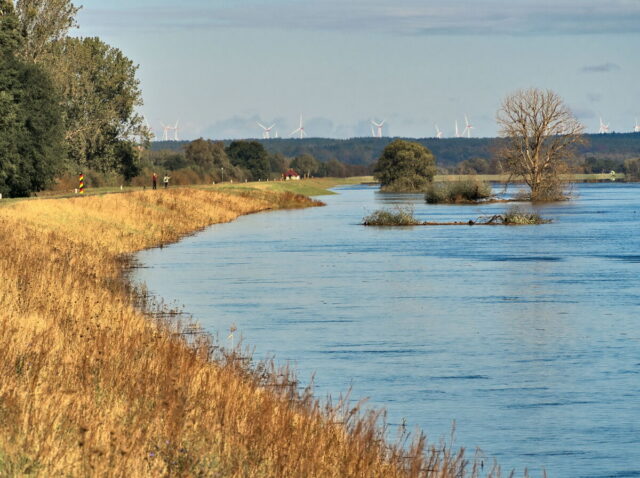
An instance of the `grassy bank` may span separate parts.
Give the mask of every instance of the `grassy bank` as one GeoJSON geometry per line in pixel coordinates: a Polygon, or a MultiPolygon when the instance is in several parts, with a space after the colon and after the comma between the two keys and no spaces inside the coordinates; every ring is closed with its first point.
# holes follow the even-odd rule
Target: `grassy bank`
{"type": "MultiPolygon", "coordinates": [[[[278,192],[287,192],[309,196],[331,195],[336,194],[329,189],[338,186],[360,184],[374,181],[372,176],[363,176],[359,177],[339,178],[313,178],[296,181],[271,181],[240,183],[227,182],[215,184],[197,184],[181,187],[186,188],[192,188],[204,190],[222,190],[226,192],[241,192],[249,190],[253,191],[258,190],[278,192]]],[[[116,193],[125,193],[137,191],[143,191],[149,188],[135,186],[125,186],[121,187],[86,188],[84,196],[100,195],[116,193]]],[[[69,198],[79,196],[73,190],[63,191],[44,191],[37,194],[38,198],[69,198]]],[[[6,199],[0,200],[0,206],[16,200],[6,199]]]]}
{"type": "Polygon", "coordinates": [[[226,183],[212,186],[213,188],[225,190],[234,190],[246,188],[272,191],[279,192],[288,192],[310,196],[330,195],[335,193],[328,189],[338,186],[358,184],[374,181],[372,176],[364,176],[362,177],[338,178],[317,178],[305,179],[298,181],[277,181],[263,182],[241,183],[240,184],[226,183]]]}
{"type": "Polygon", "coordinates": [[[0,210],[0,272],[0,476],[103,476],[332,477],[447,477],[476,475],[461,451],[428,447],[420,435],[409,447],[389,446],[375,414],[361,415],[351,405],[321,406],[307,393],[298,391],[292,375],[265,364],[252,368],[236,353],[222,351],[204,335],[187,342],[179,324],[164,322],[140,310],[140,296],[132,291],[122,276],[129,255],[142,249],[169,243],[208,225],[232,220],[239,215],[284,207],[304,207],[316,204],[295,194],[248,190],[230,194],[193,188],[6,203],[0,210]]]}

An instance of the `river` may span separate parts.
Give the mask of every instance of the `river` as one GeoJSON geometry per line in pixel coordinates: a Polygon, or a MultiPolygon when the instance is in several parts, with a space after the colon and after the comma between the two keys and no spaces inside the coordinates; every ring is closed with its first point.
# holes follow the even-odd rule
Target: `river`
{"type": "Polygon", "coordinates": [[[150,291],[188,312],[226,344],[230,326],[235,323],[244,343],[255,348],[257,357],[275,356],[280,363],[291,362],[304,383],[314,374],[317,396],[336,395],[352,387],[352,397],[369,397],[370,406],[387,408],[390,423],[422,428],[433,442],[448,436],[455,420],[457,446],[480,447],[490,462],[494,457],[505,469],[528,469],[536,477],[544,467],[551,477],[640,477],[640,184],[607,184],[576,185],[574,200],[546,206],[540,212],[554,222],[547,225],[507,227],[462,226],[385,228],[359,226],[364,215],[382,207],[411,206],[420,220],[466,220],[505,211],[505,204],[474,206],[437,206],[425,204],[421,195],[388,195],[368,186],[342,187],[337,195],[321,198],[328,206],[303,210],[267,212],[243,217],[232,223],[217,225],[173,245],[140,253],[139,260],[147,267],[137,270],[135,279],[146,283],[150,291]]]}

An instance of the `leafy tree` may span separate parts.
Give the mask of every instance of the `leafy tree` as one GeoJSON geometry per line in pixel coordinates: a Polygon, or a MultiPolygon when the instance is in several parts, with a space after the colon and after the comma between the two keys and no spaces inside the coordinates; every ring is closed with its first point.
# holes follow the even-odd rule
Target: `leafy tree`
{"type": "Polygon", "coordinates": [[[225,150],[230,160],[232,165],[242,168],[248,172],[248,179],[254,180],[267,179],[269,176],[270,167],[268,155],[262,144],[256,141],[233,141],[225,150]]]}
{"type": "Polygon", "coordinates": [[[472,159],[465,160],[458,164],[456,168],[456,173],[461,174],[489,174],[491,169],[491,165],[486,159],[482,158],[474,158],[472,159]]]}
{"type": "Polygon", "coordinates": [[[624,160],[624,165],[625,175],[628,175],[629,179],[636,180],[640,180],[640,158],[635,158],[631,159],[624,160]]]}
{"type": "Polygon", "coordinates": [[[390,143],[384,150],[374,168],[374,175],[385,191],[412,192],[423,191],[433,179],[436,172],[435,159],[432,153],[425,147],[418,143],[398,139],[390,143]]]}
{"type": "Polygon", "coordinates": [[[134,142],[147,133],[141,117],[135,113],[135,108],[142,104],[139,83],[135,76],[137,68],[120,50],[109,46],[97,38],[66,38],[55,45],[54,60],[48,67],[63,99],[64,115],[66,133],[65,138],[68,146],[70,158],[81,167],[88,167],[104,172],[122,169],[117,153],[119,141],[134,142]]]}
{"type": "Polygon", "coordinates": [[[322,165],[323,169],[324,176],[331,177],[346,177],[348,174],[346,166],[335,158],[333,158],[328,161],[322,165]]]}
{"type": "Polygon", "coordinates": [[[61,129],[60,112],[54,90],[46,74],[37,67],[20,61],[16,56],[21,43],[17,20],[11,2],[0,0],[0,194],[14,196],[26,196],[35,191],[43,189],[51,180],[58,170],[62,151],[60,145],[61,129]]]}
{"type": "Polygon", "coordinates": [[[314,156],[308,153],[303,153],[292,161],[290,166],[300,174],[305,177],[309,177],[316,173],[319,167],[319,163],[314,156]]]}
{"type": "Polygon", "coordinates": [[[205,172],[209,174],[217,181],[233,179],[238,179],[242,176],[232,164],[227,155],[223,142],[216,142],[200,138],[187,144],[185,148],[185,161],[195,165],[205,172]]]}
{"type": "Polygon", "coordinates": [[[270,172],[272,173],[272,177],[280,178],[284,172],[289,168],[290,160],[280,152],[276,152],[275,154],[269,156],[270,172]]]}
{"type": "Polygon", "coordinates": [[[562,195],[561,173],[566,170],[566,163],[575,156],[576,145],[583,143],[583,125],[579,122],[557,94],[550,90],[531,89],[519,90],[505,98],[497,115],[497,123],[501,127],[500,135],[508,140],[500,154],[508,171],[512,176],[522,178],[530,189],[531,200],[535,201],[558,200],[562,195]]]}
{"type": "Polygon", "coordinates": [[[16,5],[16,11],[20,24],[20,31],[24,40],[20,52],[20,56],[27,61],[37,63],[47,60],[46,56],[50,54],[54,43],[64,39],[70,29],[77,26],[75,17],[80,8],[73,5],[70,0],[17,0],[16,5]]]}
{"type": "Polygon", "coordinates": [[[207,170],[223,167],[231,169],[232,165],[229,160],[222,142],[216,142],[200,138],[189,143],[185,148],[185,155],[187,160],[207,170]]]}
{"type": "Polygon", "coordinates": [[[176,153],[162,155],[161,160],[156,163],[164,169],[172,171],[180,169],[187,167],[191,165],[184,154],[176,153]]]}

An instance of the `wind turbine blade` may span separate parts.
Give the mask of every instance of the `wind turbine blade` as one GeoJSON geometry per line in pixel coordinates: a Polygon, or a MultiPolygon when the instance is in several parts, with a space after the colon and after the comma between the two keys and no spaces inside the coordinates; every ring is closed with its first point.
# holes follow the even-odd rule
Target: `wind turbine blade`
{"type": "Polygon", "coordinates": [[[267,130],[267,128],[259,122],[256,123],[262,128],[262,129],[267,130]]]}

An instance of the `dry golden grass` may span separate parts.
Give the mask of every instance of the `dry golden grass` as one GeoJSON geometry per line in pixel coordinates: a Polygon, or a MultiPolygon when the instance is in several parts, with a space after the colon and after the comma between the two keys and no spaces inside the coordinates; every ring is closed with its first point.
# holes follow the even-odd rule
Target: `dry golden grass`
{"type": "Polygon", "coordinates": [[[0,209],[0,476],[131,477],[181,476],[248,477],[444,477],[476,476],[477,471],[459,451],[428,447],[421,435],[410,444],[389,445],[377,415],[358,413],[357,407],[321,405],[306,391],[298,392],[292,375],[267,364],[252,366],[236,351],[224,352],[203,335],[187,341],[179,324],[164,322],[140,307],[141,297],[129,287],[123,273],[129,253],[163,244],[213,223],[233,220],[240,215],[273,208],[312,206],[312,201],[296,195],[264,192],[235,195],[192,189],[174,189],[78,198],[14,202],[0,209]]]}

